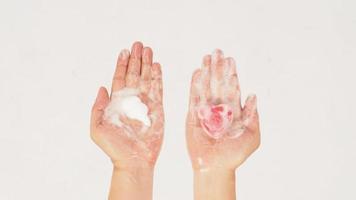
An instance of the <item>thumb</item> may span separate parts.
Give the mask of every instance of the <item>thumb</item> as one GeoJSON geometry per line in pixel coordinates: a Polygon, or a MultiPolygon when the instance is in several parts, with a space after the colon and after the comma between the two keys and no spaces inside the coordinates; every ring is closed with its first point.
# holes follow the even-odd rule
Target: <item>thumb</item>
{"type": "Polygon", "coordinates": [[[187,120],[188,125],[194,125],[198,123],[198,121],[195,110],[197,105],[200,100],[199,93],[197,86],[197,82],[198,82],[200,78],[201,72],[200,70],[196,70],[193,74],[192,76],[190,92],[190,96],[188,113],[187,120]]]}
{"type": "Polygon", "coordinates": [[[258,125],[258,119],[257,104],[257,100],[256,95],[252,94],[254,95],[249,95],[246,100],[242,113],[243,122],[245,126],[253,128],[252,126],[258,125]]]}
{"type": "Polygon", "coordinates": [[[96,126],[101,122],[105,107],[106,107],[109,102],[109,97],[107,89],[104,87],[100,87],[94,104],[92,108],[91,115],[91,126],[96,126]]]}

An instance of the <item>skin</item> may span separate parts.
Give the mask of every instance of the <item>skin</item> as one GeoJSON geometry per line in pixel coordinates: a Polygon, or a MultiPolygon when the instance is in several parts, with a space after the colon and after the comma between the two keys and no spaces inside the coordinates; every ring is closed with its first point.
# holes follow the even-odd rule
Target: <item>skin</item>
{"type": "MultiPolygon", "coordinates": [[[[154,167],[162,145],[164,124],[164,116],[162,102],[162,82],[161,67],[159,63],[153,63],[153,53],[150,47],[143,47],[142,42],[135,42],[132,46],[131,52],[127,50],[122,50],[118,58],[115,72],[112,83],[111,94],[120,90],[126,87],[139,89],[141,93],[138,97],[147,105],[152,125],[148,130],[143,133],[137,134],[128,134],[125,129],[113,125],[106,121],[104,117],[104,112],[106,107],[110,101],[110,97],[106,88],[102,87],[99,90],[94,104],[92,108],[90,131],[92,140],[109,156],[113,164],[113,172],[109,199],[113,200],[121,199],[144,200],[148,200],[152,199],[153,175],[154,167]]],[[[123,116],[120,120],[134,130],[141,130],[143,123],[123,116]]]]}
{"type": "Polygon", "coordinates": [[[259,122],[256,104],[256,96],[254,95],[248,97],[243,108],[240,102],[240,89],[237,76],[235,63],[232,58],[225,58],[221,50],[215,50],[213,54],[204,56],[202,67],[194,72],[191,85],[189,110],[186,121],[186,136],[188,151],[191,159],[194,172],[194,199],[199,200],[232,200],[236,198],[235,185],[235,170],[260,146],[260,135],[259,122]],[[221,104],[227,104],[232,107],[234,118],[230,127],[225,130],[223,137],[216,139],[208,136],[201,126],[200,121],[197,115],[197,106],[204,104],[210,104],[214,105],[221,104]],[[213,82],[218,83],[213,86],[213,82]]]}

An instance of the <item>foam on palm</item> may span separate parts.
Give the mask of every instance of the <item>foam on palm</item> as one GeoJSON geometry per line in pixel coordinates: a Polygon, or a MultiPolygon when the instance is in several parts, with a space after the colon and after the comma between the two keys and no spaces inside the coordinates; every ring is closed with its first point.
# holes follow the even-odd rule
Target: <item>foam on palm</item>
{"type": "Polygon", "coordinates": [[[104,115],[106,120],[115,125],[119,127],[123,127],[123,123],[120,119],[120,117],[124,116],[130,119],[138,120],[138,121],[142,122],[144,126],[151,127],[151,122],[148,116],[148,108],[141,100],[138,96],[139,94],[139,90],[131,88],[125,88],[121,90],[113,93],[112,92],[111,100],[108,106],[106,107],[104,115]]]}

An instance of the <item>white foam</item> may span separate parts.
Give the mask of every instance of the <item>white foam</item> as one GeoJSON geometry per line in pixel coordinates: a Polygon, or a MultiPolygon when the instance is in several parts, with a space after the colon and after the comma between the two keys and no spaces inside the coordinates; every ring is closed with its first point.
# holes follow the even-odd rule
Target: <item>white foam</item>
{"type": "Polygon", "coordinates": [[[120,116],[125,116],[129,118],[141,121],[145,126],[149,127],[151,126],[151,122],[148,116],[148,108],[141,100],[138,96],[139,92],[137,89],[125,88],[121,90],[112,94],[111,100],[109,104],[105,109],[104,117],[111,123],[119,127],[123,127],[123,123],[120,119],[120,116]]]}

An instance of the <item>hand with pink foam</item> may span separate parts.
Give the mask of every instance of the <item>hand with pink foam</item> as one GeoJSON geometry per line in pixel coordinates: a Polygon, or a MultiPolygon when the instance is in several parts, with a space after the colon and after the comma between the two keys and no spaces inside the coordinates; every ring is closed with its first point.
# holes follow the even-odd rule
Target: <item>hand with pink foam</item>
{"type": "Polygon", "coordinates": [[[153,52],[149,47],[143,47],[142,43],[138,42],[133,44],[131,52],[127,50],[123,50],[120,54],[118,59],[115,73],[112,84],[112,89],[110,98],[107,91],[104,87],[100,88],[94,105],[92,109],[91,123],[90,130],[92,139],[110,158],[114,166],[114,169],[109,199],[139,199],[141,200],[152,199],[152,190],[153,172],[155,163],[159,154],[163,138],[164,118],[162,102],[162,87],[161,68],[159,63],[152,63],[153,52]]]}
{"type": "Polygon", "coordinates": [[[235,63],[232,58],[224,58],[222,50],[215,50],[212,55],[205,56],[203,60],[203,66],[194,73],[192,79],[189,110],[186,122],[186,136],[188,149],[194,171],[195,199],[235,199],[235,186],[234,188],[235,178],[234,171],[257,149],[260,143],[260,137],[259,122],[256,104],[256,96],[253,95],[248,97],[243,108],[240,102],[240,89],[237,76],[235,63]]]}
{"type": "Polygon", "coordinates": [[[232,110],[230,106],[226,104],[221,104],[217,105],[204,105],[198,108],[197,114],[200,121],[201,126],[204,130],[206,134],[215,139],[218,139],[223,136],[224,131],[229,127],[231,126],[233,119],[232,110]]]}

